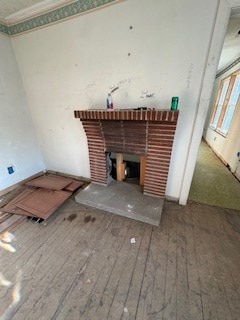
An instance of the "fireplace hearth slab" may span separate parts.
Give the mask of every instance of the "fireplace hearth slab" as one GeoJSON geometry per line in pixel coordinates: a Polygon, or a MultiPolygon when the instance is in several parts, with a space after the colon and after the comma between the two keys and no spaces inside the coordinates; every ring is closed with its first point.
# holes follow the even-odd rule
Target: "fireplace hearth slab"
{"type": "Polygon", "coordinates": [[[98,184],[92,183],[78,193],[75,197],[75,201],[78,203],[90,206],[102,210],[144,222],[152,225],[159,226],[164,203],[164,199],[145,195],[143,195],[141,187],[138,185],[121,182],[113,181],[107,186],[103,186],[98,184]]]}

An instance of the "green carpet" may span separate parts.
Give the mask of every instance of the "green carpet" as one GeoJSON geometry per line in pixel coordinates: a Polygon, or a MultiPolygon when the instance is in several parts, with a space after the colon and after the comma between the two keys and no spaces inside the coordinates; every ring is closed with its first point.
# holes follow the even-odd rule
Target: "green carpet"
{"type": "Polygon", "coordinates": [[[232,174],[214,153],[205,142],[202,142],[200,147],[197,161],[192,183],[189,196],[189,200],[195,201],[201,203],[212,205],[214,205],[225,208],[240,210],[240,183],[232,174]]]}

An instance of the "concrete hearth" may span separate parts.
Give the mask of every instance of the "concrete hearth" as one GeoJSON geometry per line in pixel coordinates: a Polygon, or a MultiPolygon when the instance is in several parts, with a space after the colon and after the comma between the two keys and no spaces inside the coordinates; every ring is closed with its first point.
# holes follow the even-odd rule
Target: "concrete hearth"
{"type": "Polygon", "coordinates": [[[123,216],[157,226],[159,225],[163,208],[164,200],[160,198],[144,195],[143,194],[140,186],[123,182],[112,181],[109,188],[98,184],[92,183],[83,190],[78,193],[75,198],[76,202],[82,204],[94,207],[98,209],[123,216]]]}

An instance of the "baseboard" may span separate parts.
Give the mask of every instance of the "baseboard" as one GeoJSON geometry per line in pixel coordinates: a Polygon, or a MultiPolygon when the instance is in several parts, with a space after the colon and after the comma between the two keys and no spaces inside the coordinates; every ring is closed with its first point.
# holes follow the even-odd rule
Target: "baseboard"
{"type": "Polygon", "coordinates": [[[228,164],[216,150],[213,146],[208,143],[208,141],[207,141],[204,139],[203,139],[209,147],[213,152],[220,160],[226,167],[228,164]]]}
{"type": "Polygon", "coordinates": [[[179,198],[174,197],[165,195],[165,198],[167,201],[174,202],[178,203],[179,202],[179,198]]]}

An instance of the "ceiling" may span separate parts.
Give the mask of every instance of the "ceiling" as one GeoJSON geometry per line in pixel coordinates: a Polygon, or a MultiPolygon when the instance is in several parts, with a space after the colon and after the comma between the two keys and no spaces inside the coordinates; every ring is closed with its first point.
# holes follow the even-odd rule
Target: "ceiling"
{"type": "Polygon", "coordinates": [[[75,0],[0,0],[0,21],[8,25],[13,24],[32,17],[38,14],[52,10],[60,6],[64,6],[64,5],[77,1],[75,0]]]}

